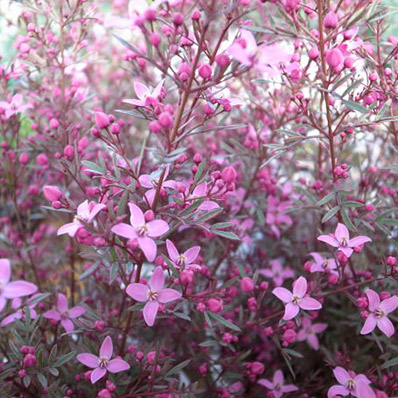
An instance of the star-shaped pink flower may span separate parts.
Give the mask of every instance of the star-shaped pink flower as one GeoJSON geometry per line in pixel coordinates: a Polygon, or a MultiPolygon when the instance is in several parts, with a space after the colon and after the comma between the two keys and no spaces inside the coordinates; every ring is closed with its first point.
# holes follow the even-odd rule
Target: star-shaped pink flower
{"type": "Polygon", "coordinates": [[[301,324],[302,328],[299,331],[297,335],[297,340],[302,341],[306,340],[311,347],[315,350],[319,350],[319,342],[318,337],[315,335],[322,332],[327,328],[328,325],[324,323],[318,323],[312,324],[311,319],[303,317],[301,324]]]}
{"type": "Polygon", "coordinates": [[[336,367],[333,371],[334,375],[336,379],[341,385],[335,385],[329,388],[328,393],[328,398],[333,398],[337,396],[347,396],[351,394],[352,396],[360,398],[376,398],[376,395],[372,389],[369,385],[371,382],[365,375],[361,374],[357,375],[353,372],[349,372],[341,367],[336,367]]]}
{"type": "Polygon", "coordinates": [[[284,376],[281,370],[277,370],[274,374],[272,382],[270,380],[266,379],[262,379],[258,380],[258,383],[263,386],[270,390],[273,394],[273,398],[279,398],[283,396],[283,394],[295,391],[299,390],[297,389],[299,388],[294,385],[284,385],[284,376]]]}
{"type": "Polygon", "coordinates": [[[185,251],[184,253],[180,254],[175,246],[172,241],[167,239],[166,244],[170,260],[171,260],[174,266],[178,269],[193,268],[197,269],[201,269],[200,265],[194,263],[198,255],[200,250],[200,246],[195,246],[185,251]]]}

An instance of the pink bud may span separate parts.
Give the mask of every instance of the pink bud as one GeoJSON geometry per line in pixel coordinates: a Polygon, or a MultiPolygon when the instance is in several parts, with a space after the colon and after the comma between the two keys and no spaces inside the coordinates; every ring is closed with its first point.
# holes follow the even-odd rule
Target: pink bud
{"type": "Polygon", "coordinates": [[[45,197],[47,200],[52,202],[54,201],[58,201],[63,195],[61,189],[56,186],[44,186],[43,188],[43,192],[45,197]]]}
{"type": "Polygon", "coordinates": [[[208,303],[207,303],[210,310],[211,311],[216,313],[221,311],[223,308],[223,304],[222,300],[213,298],[212,298],[208,300],[208,303]]]}
{"type": "Polygon", "coordinates": [[[337,15],[333,12],[330,12],[325,16],[324,23],[325,28],[334,29],[338,26],[338,19],[337,15]]]}
{"type": "Polygon", "coordinates": [[[388,256],[387,260],[387,264],[390,266],[394,266],[397,262],[397,258],[396,258],[392,256],[388,256]]]}
{"type": "Polygon", "coordinates": [[[97,111],[96,113],[95,111],[95,120],[96,126],[100,129],[104,129],[110,125],[110,119],[108,115],[102,112],[97,111]]]}
{"type": "Polygon", "coordinates": [[[111,130],[112,134],[117,135],[121,132],[121,128],[119,124],[117,123],[112,123],[111,128],[111,130]]]}
{"type": "Polygon", "coordinates": [[[46,155],[44,154],[39,154],[36,158],[37,164],[41,166],[47,166],[48,164],[48,159],[46,155]]]}
{"type": "Polygon", "coordinates": [[[192,14],[191,16],[192,20],[199,20],[201,18],[201,14],[199,10],[197,9],[195,9],[192,14]]]}
{"type": "Polygon", "coordinates": [[[74,151],[74,150],[73,146],[69,145],[65,146],[65,147],[63,152],[65,157],[70,158],[72,158],[73,157],[75,152],[74,151]]]}
{"type": "Polygon", "coordinates": [[[326,60],[329,66],[334,68],[335,67],[336,67],[343,63],[344,59],[343,55],[339,49],[333,49],[329,51],[326,56],[326,60]]]}
{"type": "Polygon", "coordinates": [[[247,277],[243,277],[245,278],[242,278],[240,285],[242,291],[247,293],[253,291],[255,288],[255,286],[251,278],[247,277]]]}
{"type": "Polygon", "coordinates": [[[218,55],[217,55],[215,60],[217,64],[220,68],[224,68],[228,66],[230,64],[230,60],[228,56],[225,54],[220,54],[218,55]]]}
{"type": "Polygon", "coordinates": [[[24,152],[20,154],[19,158],[19,162],[23,165],[24,165],[28,164],[29,160],[29,156],[28,153],[24,152]]]}
{"type": "Polygon", "coordinates": [[[308,54],[310,59],[312,60],[316,60],[319,56],[319,51],[317,47],[312,47],[314,48],[311,48],[308,54]]]}
{"type": "Polygon", "coordinates": [[[57,119],[53,118],[51,119],[49,124],[51,129],[57,129],[59,126],[59,121],[57,119]]]}
{"type": "Polygon", "coordinates": [[[199,75],[204,79],[208,79],[210,78],[212,74],[212,70],[211,66],[207,64],[203,64],[199,69],[199,75]]]}
{"type": "Polygon", "coordinates": [[[163,112],[159,115],[158,120],[159,123],[162,127],[167,128],[171,127],[173,120],[171,114],[168,112],[163,112]]]}
{"type": "Polygon", "coordinates": [[[251,370],[253,374],[259,375],[263,373],[264,371],[264,365],[260,362],[254,362],[252,363],[251,364],[251,370]]]}
{"type": "Polygon", "coordinates": [[[221,177],[226,183],[230,183],[235,182],[237,175],[237,173],[234,167],[230,166],[231,167],[226,167],[221,173],[221,177]]]}

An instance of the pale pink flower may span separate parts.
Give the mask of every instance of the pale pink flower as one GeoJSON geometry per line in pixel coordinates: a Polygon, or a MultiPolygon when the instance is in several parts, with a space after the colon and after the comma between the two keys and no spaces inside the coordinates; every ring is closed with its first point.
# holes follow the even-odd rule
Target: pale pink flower
{"type": "Polygon", "coordinates": [[[138,206],[132,203],[129,203],[129,207],[131,215],[130,220],[131,225],[124,223],[120,223],[116,225],[111,229],[113,233],[128,239],[136,239],[139,247],[143,252],[148,261],[152,262],[155,258],[157,253],[157,247],[155,241],[152,239],[162,235],[170,229],[166,221],[160,220],[155,220],[148,222],[145,221],[144,213],[142,211],[138,206]]]}
{"type": "Polygon", "coordinates": [[[209,211],[214,210],[220,207],[217,203],[207,198],[208,194],[209,194],[206,181],[196,186],[191,195],[189,195],[186,199],[187,202],[190,201],[202,199],[206,199],[199,205],[198,210],[200,210],[209,211]]]}
{"type": "Polygon", "coordinates": [[[174,266],[178,269],[187,269],[192,268],[197,269],[201,269],[200,265],[194,263],[198,255],[200,250],[200,246],[195,246],[185,251],[184,253],[180,254],[173,242],[167,239],[166,244],[169,257],[174,266]]]}
{"type": "Polygon", "coordinates": [[[21,298],[16,298],[12,300],[12,308],[15,309],[19,308],[17,311],[7,316],[1,321],[0,326],[5,326],[9,324],[14,322],[15,319],[25,319],[26,311],[29,307],[30,314],[30,318],[33,319],[37,318],[37,313],[34,308],[38,303],[38,301],[31,303],[34,299],[42,295],[41,293],[37,293],[27,299],[25,304],[22,307],[22,302],[21,298]]]}
{"type": "Polygon", "coordinates": [[[113,345],[112,340],[108,335],[104,340],[100,348],[99,357],[90,353],[85,353],[77,355],[77,360],[86,366],[93,369],[90,377],[92,384],[96,383],[100,379],[108,372],[113,373],[118,373],[129,369],[130,365],[125,361],[119,357],[112,360],[111,359],[113,352],[113,345]]]}
{"type": "Polygon", "coordinates": [[[148,326],[153,326],[159,308],[159,304],[167,303],[181,298],[182,294],[174,289],[164,288],[165,280],[163,271],[161,267],[157,267],[153,273],[147,285],[139,283],[133,283],[128,286],[126,290],[128,295],[138,302],[146,302],[143,311],[144,320],[148,326]]]}
{"type": "Polygon", "coordinates": [[[264,276],[271,279],[273,281],[274,285],[278,287],[283,285],[284,281],[287,279],[293,278],[294,274],[293,270],[288,267],[283,267],[281,261],[277,259],[270,261],[271,269],[267,268],[262,269],[258,272],[264,276]]]}
{"type": "Polygon", "coordinates": [[[22,113],[27,109],[33,108],[31,104],[27,104],[23,105],[23,97],[21,94],[17,94],[12,97],[12,98],[10,102],[4,101],[0,101],[0,109],[3,109],[5,112],[5,118],[6,120],[19,113],[22,113]]]}
{"type": "Polygon", "coordinates": [[[254,221],[252,218],[248,218],[244,220],[238,219],[233,219],[229,222],[234,226],[234,230],[241,239],[243,243],[244,243],[249,247],[251,247],[252,241],[251,236],[246,232],[252,229],[254,225],[254,221]]]}
{"type": "MultiPolygon", "coordinates": [[[[156,193],[159,184],[159,180],[161,172],[157,171],[156,175],[150,175],[144,174],[139,177],[139,181],[141,186],[149,190],[145,193],[145,197],[150,205],[152,206],[156,193]]],[[[169,188],[176,189],[176,182],[173,180],[166,180],[169,173],[169,167],[166,167],[165,174],[160,189],[161,192],[165,188],[169,188]]]]}
{"type": "Polygon", "coordinates": [[[258,383],[263,386],[270,390],[273,394],[273,398],[278,398],[282,397],[285,393],[289,393],[291,392],[298,391],[298,387],[294,385],[285,385],[284,382],[284,376],[282,371],[281,370],[277,370],[274,374],[272,382],[270,380],[266,379],[262,379],[258,380],[258,383]]]}
{"type": "Polygon", "coordinates": [[[272,293],[277,297],[283,302],[285,303],[285,312],[283,318],[284,320],[288,320],[292,319],[299,313],[300,309],[307,310],[318,310],[322,308],[322,304],[318,301],[312,298],[307,295],[307,280],[303,277],[299,277],[293,284],[293,293],[285,288],[281,287],[274,288],[272,293]]]}
{"type": "Polygon", "coordinates": [[[313,257],[315,261],[312,265],[310,269],[311,273],[317,272],[321,272],[329,274],[334,274],[338,275],[337,266],[336,261],[332,258],[327,258],[322,256],[318,253],[314,252],[310,252],[311,256],[313,257]]]}
{"type": "Polygon", "coordinates": [[[369,306],[368,306],[370,313],[367,318],[360,333],[364,335],[368,334],[374,330],[377,326],[387,337],[391,337],[395,331],[394,327],[392,323],[387,316],[390,313],[394,311],[398,306],[398,296],[393,296],[386,299],[381,302],[378,293],[371,289],[367,289],[366,293],[368,300],[369,306]]]}
{"type": "Polygon", "coordinates": [[[32,294],[37,291],[37,286],[29,282],[21,280],[10,282],[11,274],[11,268],[10,263],[8,259],[0,259],[0,311],[2,311],[6,305],[7,299],[12,299],[27,296],[32,294]]]}
{"type": "Polygon", "coordinates": [[[371,382],[365,375],[361,374],[357,375],[352,371],[348,372],[348,371],[341,367],[336,367],[333,371],[334,375],[336,379],[341,385],[335,385],[329,388],[328,393],[328,398],[333,398],[337,396],[347,396],[351,394],[352,396],[360,398],[376,398],[376,395],[372,389],[369,385],[371,382]]]}
{"type": "Polygon", "coordinates": [[[60,321],[66,332],[70,332],[74,330],[74,325],[72,320],[81,316],[87,312],[85,308],[81,306],[76,306],[72,308],[68,308],[68,300],[64,294],[57,294],[57,310],[50,310],[44,313],[43,317],[59,322],[60,321]]]}
{"type": "Polygon", "coordinates": [[[273,196],[269,196],[268,199],[267,204],[266,223],[270,225],[272,230],[279,239],[280,234],[279,225],[291,226],[293,222],[292,218],[288,215],[286,213],[288,209],[293,203],[293,202],[289,200],[285,201],[281,201],[277,198],[273,196]]]}
{"type": "Polygon", "coordinates": [[[315,335],[322,332],[327,328],[328,325],[324,323],[317,323],[313,324],[309,318],[304,318],[301,320],[301,324],[302,328],[299,331],[297,335],[297,340],[302,341],[306,340],[311,347],[315,350],[319,350],[319,342],[318,337],[315,335]]]}
{"type": "Polygon", "coordinates": [[[367,242],[371,242],[370,238],[366,236],[360,236],[350,239],[347,227],[339,222],[334,234],[324,235],[319,236],[317,239],[330,245],[337,248],[342,252],[348,257],[352,256],[353,249],[362,245],[367,242]]]}
{"type": "Polygon", "coordinates": [[[123,100],[123,102],[139,107],[143,107],[151,105],[157,105],[157,100],[161,92],[164,83],[164,79],[151,91],[147,86],[140,82],[136,81],[134,83],[134,88],[138,99],[127,99],[123,100]]]}
{"type": "Polygon", "coordinates": [[[100,204],[93,202],[89,203],[87,199],[77,207],[77,213],[72,223],[68,223],[64,225],[58,229],[57,235],[67,234],[71,237],[74,237],[77,232],[80,228],[84,227],[84,223],[91,223],[98,213],[102,210],[106,208],[106,204],[100,204]]]}

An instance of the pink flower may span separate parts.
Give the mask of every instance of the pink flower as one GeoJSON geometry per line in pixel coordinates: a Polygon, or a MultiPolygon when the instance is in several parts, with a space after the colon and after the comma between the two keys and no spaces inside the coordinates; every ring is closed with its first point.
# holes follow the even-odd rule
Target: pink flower
{"type": "Polygon", "coordinates": [[[78,306],[68,309],[68,300],[64,294],[57,294],[57,310],[50,310],[44,313],[42,317],[56,321],[60,321],[66,332],[70,332],[74,330],[74,325],[71,319],[77,318],[83,315],[86,311],[85,307],[78,306]]]}
{"type": "Polygon", "coordinates": [[[64,225],[58,229],[57,235],[67,234],[71,237],[74,237],[78,230],[80,228],[84,226],[84,223],[91,223],[92,221],[100,211],[106,208],[105,204],[100,204],[93,202],[89,203],[87,199],[77,207],[77,214],[74,218],[73,222],[64,225]]]}
{"type": "Polygon", "coordinates": [[[140,248],[143,252],[148,261],[152,262],[155,258],[157,253],[157,247],[155,241],[152,239],[160,236],[167,232],[169,228],[168,224],[162,220],[154,220],[146,223],[142,210],[136,205],[129,202],[129,206],[131,214],[130,221],[131,225],[124,223],[120,223],[114,226],[111,230],[116,234],[125,238],[132,239],[136,239],[140,248]]]}
{"type": "Polygon", "coordinates": [[[22,301],[19,297],[12,300],[12,308],[16,308],[20,307],[16,312],[11,314],[7,316],[1,321],[0,326],[5,326],[9,324],[14,322],[15,319],[25,319],[26,309],[29,308],[30,314],[30,319],[34,319],[38,316],[34,308],[38,303],[38,301],[32,303],[30,302],[42,295],[39,293],[37,293],[28,299],[27,298],[25,305],[21,307],[22,301]]]}
{"type": "Polygon", "coordinates": [[[201,266],[193,263],[196,259],[198,255],[200,250],[200,246],[195,246],[187,250],[182,254],[180,254],[175,246],[171,241],[167,239],[166,242],[167,250],[170,258],[174,266],[178,269],[190,268],[201,269],[201,266]]]}
{"type": "Polygon", "coordinates": [[[273,231],[278,238],[280,237],[280,231],[278,226],[284,224],[282,225],[291,226],[293,222],[291,217],[285,214],[290,206],[294,203],[290,200],[286,201],[281,201],[277,198],[273,196],[269,196],[268,198],[266,219],[266,223],[270,225],[273,231]]]}
{"type": "Polygon", "coordinates": [[[11,102],[4,101],[0,101],[0,109],[3,109],[5,112],[5,118],[6,120],[18,113],[21,113],[28,109],[32,108],[32,105],[30,104],[23,105],[23,97],[21,94],[17,94],[12,97],[11,102]]]}
{"type": "Polygon", "coordinates": [[[315,350],[319,350],[319,342],[316,334],[323,332],[327,328],[327,324],[323,323],[319,323],[313,324],[309,318],[303,318],[301,322],[302,329],[298,332],[297,337],[297,341],[302,341],[307,340],[308,344],[315,350]]]}
{"type": "Polygon", "coordinates": [[[156,89],[151,90],[145,85],[139,82],[138,81],[134,82],[134,88],[138,99],[127,99],[123,100],[123,102],[139,107],[143,107],[151,105],[157,105],[157,100],[161,92],[164,83],[164,79],[154,88],[156,89]]]}
{"type": "Polygon", "coordinates": [[[377,326],[387,337],[391,337],[395,331],[394,327],[392,323],[387,316],[387,315],[395,310],[398,306],[398,296],[393,296],[384,300],[381,303],[378,293],[371,289],[368,289],[366,292],[369,304],[369,309],[370,313],[366,319],[365,323],[360,333],[364,335],[368,334],[374,330],[377,326]]]}
{"type": "MultiPolygon", "coordinates": [[[[157,171],[156,176],[144,174],[139,177],[139,181],[142,187],[149,189],[145,194],[145,198],[147,199],[149,204],[152,206],[159,183],[159,177],[161,173],[157,171]]],[[[165,173],[162,184],[160,190],[164,188],[170,188],[174,189],[176,186],[176,182],[172,180],[166,181],[166,179],[169,173],[169,167],[167,167],[165,173]]]]}
{"type": "Polygon", "coordinates": [[[319,236],[317,239],[326,243],[334,247],[337,247],[339,251],[342,251],[347,257],[351,256],[353,252],[353,248],[359,247],[365,243],[371,241],[370,237],[363,236],[359,236],[352,239],[349,238],[349,232],[347,228],[344,224],[338,223],[337,227],[334,234],[324,235],[319,236]]]}
{"type": "Polygon", "coordinates": [[[313,257],[315,261],[312,265],[310,269],[311,273],[317,272],[321,272],[331,274],[338,274],[336,261],[334,259],[330,258],[326,258],[315,252],[310,252],[311,256],[313,257]]]}
{"type": "Polygon", "coordinates": [[[332,386],[328,391],[328,398],[333,398],[336,396],[346,396],[351,394],[352,396],[360,398],[377,398],[374,392],[369,385],[371,382],[365,375],[361,374],[357,375],[353,372],[347,372],[344,368],[340,367],[336,367],[333,371],[336,380],[341,384],[332,386]]]}
{"type": "Polygon", "coordinates": [[[126,290],[128,295],[138,302],[146,302],[143,311],[144,320],[148,326],[153,326],[159,308],[159,304],[167,303],[181,298],[182,294],[174,289],[167,288],[163,288],[165,280],[163,271],[161,267],[157,267],[151,277],[147,285],[139,283],[133,283],[128,286],[126,290]]]}
{"type": "Polygon", "coordinates": [[[187,195],[189,196],[185,200],[190,204],[192,204],[187,201],[199,200],[200,199],[205,199],[200,205],[197,210],[201,210],[208,211],[214,210],[220,207],[217,203],[207,198],[209,194],[207,187],[207,184],[208,183],[204,182],[196,186],[191,195],[187,195]]]}
{"type": "Polygon", "coordinates": [[[29,282],[23,281],[21,280],[10,282],[11,274],[11,268],[10,263],[8,259],[0,259],[0,312],[4,309],[7,299],[12,299],[30,295],[37,291],[37,286],[29,282]]]}
{"type": "Polygon", "coordinates": [[[263,386],[272,391],[273,395],[274,398],[278,398],[282,397],[284,393],[288,393],[291,392],[299,390],[297,389],[299,388],[294,385],[284,385],[284,376],[281,370],[277,370],[274,374],[272,383],[270,380],[266,379],[262,379],[258,380],[258,383],[263,386]]]}
{"type": "Polygon", "coordinates": [[[304,310],[318,310],[322,308],[322,304],[318,301],[312,298],[307,295],[307,280],[303,277],[299,277],[293,284],[293,293],[286,289],[282,287],[278,287],[274,289],[272,293],[282,301],[285,303],[285,312],[283,318],[285,320],[289,320],[294,318],[299,312],[300,308],[304,310]]]}
{"type": "Polygon", "coordinates": [[[129,369],[130,365],[125,361],[119,357],[114,358],[116,359],[110,360],[113,353],[113,345],[112,340],[108,335],[103,342],[100,348],[99,357],[89,353],[85,353],[77,355],[77,360],[86,366],[94,369],[91,374],[91,380],[92,384],[96,383],[100,379],[108,372],[113,373],[118,373],[129,369]]]}
{"type": "Polygon", "coordinates": [[[284,281],[287,279],[293,278],[294,276],[294,271],[287,267],[282,267],[282,264],[280,260],[276,259],[270,261],[271,267],[271,269],[264,268],[259,271],[260,273],[261,274],[268,278],[272,279],[274,285],[278,287],[283,285],[284,281]]]}

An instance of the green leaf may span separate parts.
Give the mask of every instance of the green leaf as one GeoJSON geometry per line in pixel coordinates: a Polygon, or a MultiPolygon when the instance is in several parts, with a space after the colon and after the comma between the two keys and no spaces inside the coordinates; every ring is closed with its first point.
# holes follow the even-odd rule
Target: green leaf
{"type": "Polygon", "coordinates": [[[92,274],[99,266],[99,263],[94,263],[93,265],[82,274],[80,275],[78,279],[81,280],[92,274]]]}
{"type": "Polygon", "coordinates": [[[359,112],[365,114],[369,113],[369,110],[365,107],[355,102],[343,99],[343,102],[347,107],[351,109],[359,112]]]}
{"type": "Polygon", "coordinates": [[[336,196],[335,192],[331,192],[325,196],[315,204],[318,206],[321,206],[327,203],[336,196]]]}
{"type": "Polygon", "coordinates": [[[86,167],[87,167],[90,172],[103,175],[104,174],[106,174],[106,168],[105,170],[100,166],[90,161],[84,160],[81,163],[86,167]]]}
{"type": "Polygon", "coordinates": [[[386,368],[398,365],[398,357],[397,357],[395,358],[394,358],[386,362],[382,365],[381,366],[380,368],[382,369],[386,369],[386,368]]]}
{"type": "Polygon", "coordinates": [[[208,347],[220,344],[217,341],[213,340],[207,340],[199,344],[199,346],[204,347],[208,347]]]}
{"type": "Polygon", "coordinates": [[[193,212],[195,210],[203,203],[204,199],[204,198],[196,200],[193,204],[192,204],[185,209],[180,213],[180,216],[186,216],[193,212]]]}
{"type": "Polygon", "coordinates": [[[241,329],[236,325],[226,320],[226,319],[219,315],[215,313],[208,311],[206,311],[211,318],[212,318],[223,325],[228,328],[236,331],[241,332],[241,329]]]}
{"type": "Polygon", "coordinates": [[[209,212],[195,220],[196,223],[200,223],[210,219],[214,217],[223,211],[223,208],[218,208],[209,212]]]}
{"type": "Polygon", "coordinates": [[[241,239],[235,233],[219,230],[215,229],[211,229],[212,233],[213,233],[217,235],[227,239],[240,241],[241,239]]]}
{"type": "Polygon", "coordinates": [[[58,359],[54,364],[53,367],[59,367],[65,363],[70,361],[75,357],[76,353],[76,351],[73,351],[66,354],[58,359]]]}
{"type": "Polygon", "coordinates": [[[336,213],[340,210],[340,206],[335,206],[327,212],[323,218],[322,217],[321,223],[325,223],[334,216],[336,215],[336,213]]]}
{"type": "Polygon", "coordinates": [[[52,349],[51,350],[49,357],[49,363],[52,364],[55,360],[57,353],[57,345],[54,345],[52,349]]]}
{"type": "Polygon", "coordinates": [[[170,369],[165,375],[165,377],[168,377],[176,373],[177,373],[187,366],[191,361],[191,359],[187,359],[189,360],[184,361],[170,369]]]}
{"type": "Polygon", "coordinates": [[[194,178],[194,185],[196,185],[199,181],[203,173],[206,162],[203,160],[199,165],[194,178]]]}
{"type": "Polygon", "coordinates": [[[41,373],[39,372],[38,371],[37,376],[39,381],[43,387],[43,388],[47,388],[48,384],[46,377],[41,373]]]}
{"type": "Polygon", "coordinates": [[[344,208],[342,208],[341,211],[342,219],[344,223],[347,227],[348,229],[352,231],[356,231],[357,230],[353,223],[351,221],[344,208]]]}

